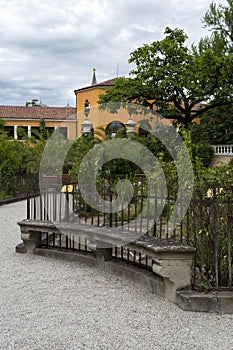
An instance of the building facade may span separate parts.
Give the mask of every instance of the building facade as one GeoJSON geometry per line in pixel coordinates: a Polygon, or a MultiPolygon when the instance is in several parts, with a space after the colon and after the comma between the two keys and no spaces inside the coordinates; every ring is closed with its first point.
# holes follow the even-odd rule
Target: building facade
{"type": "MultiPolygon", "coordinates": [[[[93,131],[99,128],[103,128],[108,130],[115,134],[117,130],[122,127],[131,132],[135,131],[138,132],[140,124],[142,120],[146,121],[147,117],[140,115],[131,116],[127,109],[121,109],[116,113],[110,113],[108,109],[102,110],[98,106],[99,95],[104,93],[113,86],[118,78],[111,79],[98,83],[96,77],[94,68],[91,85],[74,90],[76,101],[76,108],[68,106],[64,107],[49,107],[42,104],[34,103],[38,100],[33,100],[24,106],[0,106],[0,119],[4,120],[5,124],[5,129],[10,138],[23,139],[24,135],[37,137],[41,121],[44,120],[49,135],[58,127],[64,137],[70,139],[75,139],[79,137],[87,131],[93,131]]],[[[160,116],[155,115],[152,124],[160,120],[160,116]]]]}
{"type": "MultiPolygon", "coordinates": [[[[76,105],[78,124],[78,137],[88,130],[95,130],[99,128],[103,128],[113,133],[114,135],[118,128],[125,127],[127,132],[139,132],[140,128],[140,125],[145,125],[150,128],[152,125],[161,120],[161,116],[154,110],[153,120],[148,123],[148,116],[139,113],[139,114],[130,115],[128,110],[121,108],[114,113],[111,113],[108,109],[104,110],[99,108],[98,99],[99,101],[99,95],[104,93],[113,86],[118,78],[115,78],[98,83],[96,77],[94,68],[93,73],[92,82],[89,86],[77,89],[74,92],[76,96],[76,105]]],[[[167,121],[165,121],[166,124],[171,124],[167,121]]]]}
{"type": "Polygon", "coordinates": [[[17,139],[22,139],[24,134],[29,137],[33,136],[37,138],[40,127],[41,120],[45,120],[45,127],[50,135],[55,129],[59,127],[60,132],[65,138],[74,139],[77,137],[77,122],[76,109],[71,107],[58,107],[36,106],[0,106],[0,119],[4,120],[5,124],[4,128],[7,133],[9,137],[17,139]]]}

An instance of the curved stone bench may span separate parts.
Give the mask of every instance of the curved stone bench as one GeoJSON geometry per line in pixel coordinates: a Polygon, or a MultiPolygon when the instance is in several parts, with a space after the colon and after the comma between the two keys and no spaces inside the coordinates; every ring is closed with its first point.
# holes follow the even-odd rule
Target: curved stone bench
{"type": "Polygon", "coordinates": [[[112,248],[116,246],[122,246],[138,252],[144,255],[148,255],[152,260],[152,269],[153,273],[161,277],[164,282],[164,297],[171,301],[176,302],[176,295],[178,290],[190,288],[191,282],[191,276],[192,258],[195,248],[181,244],[181,243],[144,235],[140,237],[138,233],[117,228],[103,227],[98,227],[90,225],[80,224],[69,222],[55,222],[25,219],[17,223],[20,226],[22,243],[16,247],[16,252],[27,253],[34,253],[36,249],[41,247],[43,232],[54,233],[61,233],[65,235],[76,235],[87,239],[89,249],[93,250],[96,254],[96,265],[100,268],[105,269],[107,263],[112,259],[112,248]]]}

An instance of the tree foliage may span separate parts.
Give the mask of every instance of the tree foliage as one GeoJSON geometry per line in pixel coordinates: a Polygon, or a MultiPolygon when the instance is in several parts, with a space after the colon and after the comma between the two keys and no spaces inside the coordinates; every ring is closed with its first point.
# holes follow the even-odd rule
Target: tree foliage
{"type": "Polygon", "coordinates": [[[21,174],[24,172],[24,153],[25,145],[16,140],[13,140],[9,141],[7,135],[4,133],[0,133],[0,176],[2,177],[7,176],[11,176],[21,174]]]}
{"type": "Polygon", "coordinates": [[[226,0],[228,5],[228,6],[222,4],[216,5],[213,1],[210,5],[209,9],[203,18],[203,22],[205,27],[210,29],[215,35],[217,35],[218,39],[223,42],[223,46],[225,50],[225,53],[233,53],[233,45],[232,47],[233,41],[233,0],[226,0]]]}
{"type": "Polygon", "coordinates": [[[225,46],[226,42],[222,40],[219,35],[215,32],[212,36],[201,39],[198,45],[188,48],[186,44],[187,36],[182,29],[165,28],[165,38],[159,41],[155,41],[150,44],[145,44],[134,51],[130,55],[129,63],[133,64],[135,67],[130,73],[130,78],[119,78],[114,87],[108,90],[106,95],[100,95],[99,100],[99,104],[108,103],[113,101],[134,102],[142,104],[150,108],[156,107],[161,114],[168,119],[172,119],[183,125],[189,125],[195,118],[199,118],[202,114],[217,107],[228,105],[233,103],[232,89],[232,75],[233,57],[230,53],[226,54],[225,46]],[[207,104],[200,104],[206,100],[207,104]]]}
{"type": "Polygon", "coordinates": [[[204,141],[209,143],[213,145],[222,144],[232,144],[233,140],[233,106],[231,105],[229,106],[225,106],[219,107],[210,111],[202,116],[198,125],[196,124],[192,126],[191,131],[193,136],[193,140],[196,142],[204,141]]]}

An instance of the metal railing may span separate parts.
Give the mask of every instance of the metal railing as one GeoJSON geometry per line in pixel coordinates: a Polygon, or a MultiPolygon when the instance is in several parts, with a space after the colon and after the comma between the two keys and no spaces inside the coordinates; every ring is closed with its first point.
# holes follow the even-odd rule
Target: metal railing
{"type": "MultiPolygon", "coordinates": [[[[157,194],[152,195],[148,194],[145,185],[135,185],[134,194],[129,204],[116,213],[108,213],[103,210],[94,209],[86,203],[85,196],[92,192],[88,189],[89,193],[81,193],[77,185],[72,185],[72,192],[68,184],[64,193],[54,188],[46,189],[38,196],[28,198],[27,205],[27,219],[35,219],[57,221],[67,221],[100,226],[119,227],[143,234],[159,237],[169,241],[173,240],[195,247],[196,251],[193,260],[193,285],[195,289],[207,290],[232,289],[233,220],[233,188],[204,187],[195,189],[188,209],[181,223],[172,225],[169,220],[176,201],[176,197],[170,195],[163,198],[157,194]],[[155,219],[157,207],[163,202],[163,210],[155,219]],[[147,210],[143,213],[145,206],[147,210]]],[[[123,260],[140,264],[149,269],[152,267],[148,257],[136,257],[138,252],[122,250],[113,251],[113,255],[123,260]]],[[[56,236],[50,241],[49,246],[62,247],[66,249],[81,249],[87,250],[85,242],[75,242],[72,237],[60,237],[56,236]]],[[[117,198],[117,194],[105,190],[99,195],[111,204],[117,198]]],[[[185,204],[181,200],[179,210],[185,210],[185,204]]]]}
{"type": "Polygon", "coordinates": [[[39,192],[39,178],[38,174],[29,174],[31,175],[27,175],[5,176],[1,176],[0,179],[0,205],[1,203],[5,203],[8,201],[12,201],[27,198],[28,194],[32,195],[39,192]]]}

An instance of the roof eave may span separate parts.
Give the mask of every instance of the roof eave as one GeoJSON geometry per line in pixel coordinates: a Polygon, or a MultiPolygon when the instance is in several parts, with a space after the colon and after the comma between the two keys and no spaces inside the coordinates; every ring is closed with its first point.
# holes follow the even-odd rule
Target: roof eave
{"type": "Polygon", "coordinates": [[[113,84],[111,84],[106,85],[95,85],[82,88],[74,90],[75,95],[78,92],[86,91],[87,90],[102,89],[103,89],[109,88],[115,85],[113,84]]]}

